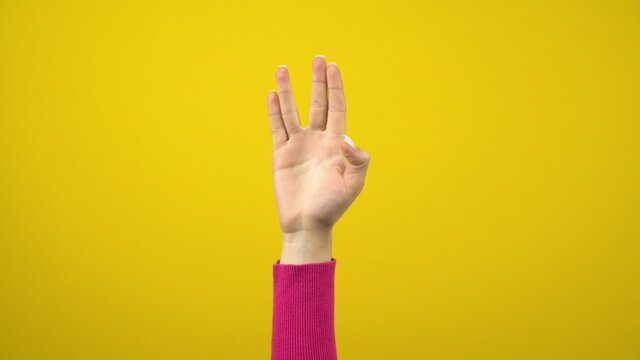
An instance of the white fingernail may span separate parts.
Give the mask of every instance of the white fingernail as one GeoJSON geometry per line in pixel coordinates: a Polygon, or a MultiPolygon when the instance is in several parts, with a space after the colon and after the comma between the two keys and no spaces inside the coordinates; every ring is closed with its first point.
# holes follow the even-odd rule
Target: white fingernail
{"type": "Polygon", "coordinates": [[[326,56],[322,55],[315,55],[315,57],[319,57],[323,58],[326,56]]]}
{"type": "Polygon", "coordinates": [[[351,147],[351,148],[356,149],[355,143],[345,134],[344,137],[345,142],[351,147]]]}
{"type": "Polygon", "coordinates": [[[326,65],[331,66],[332,65],[337,66],[335,62],[330,62],[326,65]]]}
{"type": "Polygon", "coordinates": [[[282,67],[286,68],[288,66],[286,65],[279,65],[278,68],[284,68],[282,67]]]}

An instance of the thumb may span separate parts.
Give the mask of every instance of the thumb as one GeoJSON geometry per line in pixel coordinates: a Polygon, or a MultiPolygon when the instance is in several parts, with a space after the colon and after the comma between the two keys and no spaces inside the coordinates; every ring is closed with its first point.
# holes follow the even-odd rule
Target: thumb
{"type": "Polygon", "coordinates": [[[369,164],[370,158],[369,153],[362,149],[356,147],[353,141],[345,134],[344,139],[342,146],[343,153],[349,164],[346,175],[350,176],[361,177],[363,181],[369,164]]]}

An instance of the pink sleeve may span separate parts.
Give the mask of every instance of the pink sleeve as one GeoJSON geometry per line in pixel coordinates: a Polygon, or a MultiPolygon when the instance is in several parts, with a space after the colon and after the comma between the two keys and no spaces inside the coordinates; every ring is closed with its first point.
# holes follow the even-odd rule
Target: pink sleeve
{"type": "Polygon", "coordinates": [[[271,360],[337,360],[334,325],[334,279],[336,260],[332,258],[331,261],[325,262],[295,265],[291,264],[280,264],[279,260],[273,266],[274,293],[271,360]]]}

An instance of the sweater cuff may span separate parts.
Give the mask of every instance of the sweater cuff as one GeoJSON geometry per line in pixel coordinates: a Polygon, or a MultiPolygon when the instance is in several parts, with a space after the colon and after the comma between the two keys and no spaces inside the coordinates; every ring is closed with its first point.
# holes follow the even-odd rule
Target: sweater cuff
{"type": "Polygon", "coordinates": [[[334,325],[334,280],[336,260],[332,257],[331,261],[305,264],[281,264],[279,259],[273,266],[274,292],[272,342],[272,360],[303,360],[307,359],[322,360],[337,360],[334,325]]]}

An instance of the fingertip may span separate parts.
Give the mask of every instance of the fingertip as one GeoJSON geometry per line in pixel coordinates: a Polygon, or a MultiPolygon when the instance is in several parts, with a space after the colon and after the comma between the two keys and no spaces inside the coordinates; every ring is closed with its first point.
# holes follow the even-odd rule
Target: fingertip
{"type": "Polygon", "coordinates": [[[330,63],[328,64],[327,65],[327,69],[326,69],[328,77],[337,80],[341,77],[339,69],[335,63],[330,63]]]}
{"type": "Polygon", "coordinates": [[[371,156],[369,152],[365,150],[363,150],[361,149],[363,153],[363,158],[364,156],[365,160],[367,163],[370,162],[371,158],[371,156]]]}
{"type": "Polygon", "coordinates": [[[279,80],[284,80],[287,78],[288,74],[288,67],[287,69],[286,65],[281,65],[276,69],[275,74],[276,72],[276,78],[279,80]]]}
{"type": "Polygon", "coordinates": [[[323,56],[317,56],[313,59],[312,63],[315,70],[324,70],[324,69],[326,66],[326,62],[323,56]]]}
{"type": "Polygon", "coordinates": [[[267,95],[267,104],[268,108],[272,109],[276,109],[279,108],[279,98],[277,92],[274,90],[270,90],[267,95]]]}

